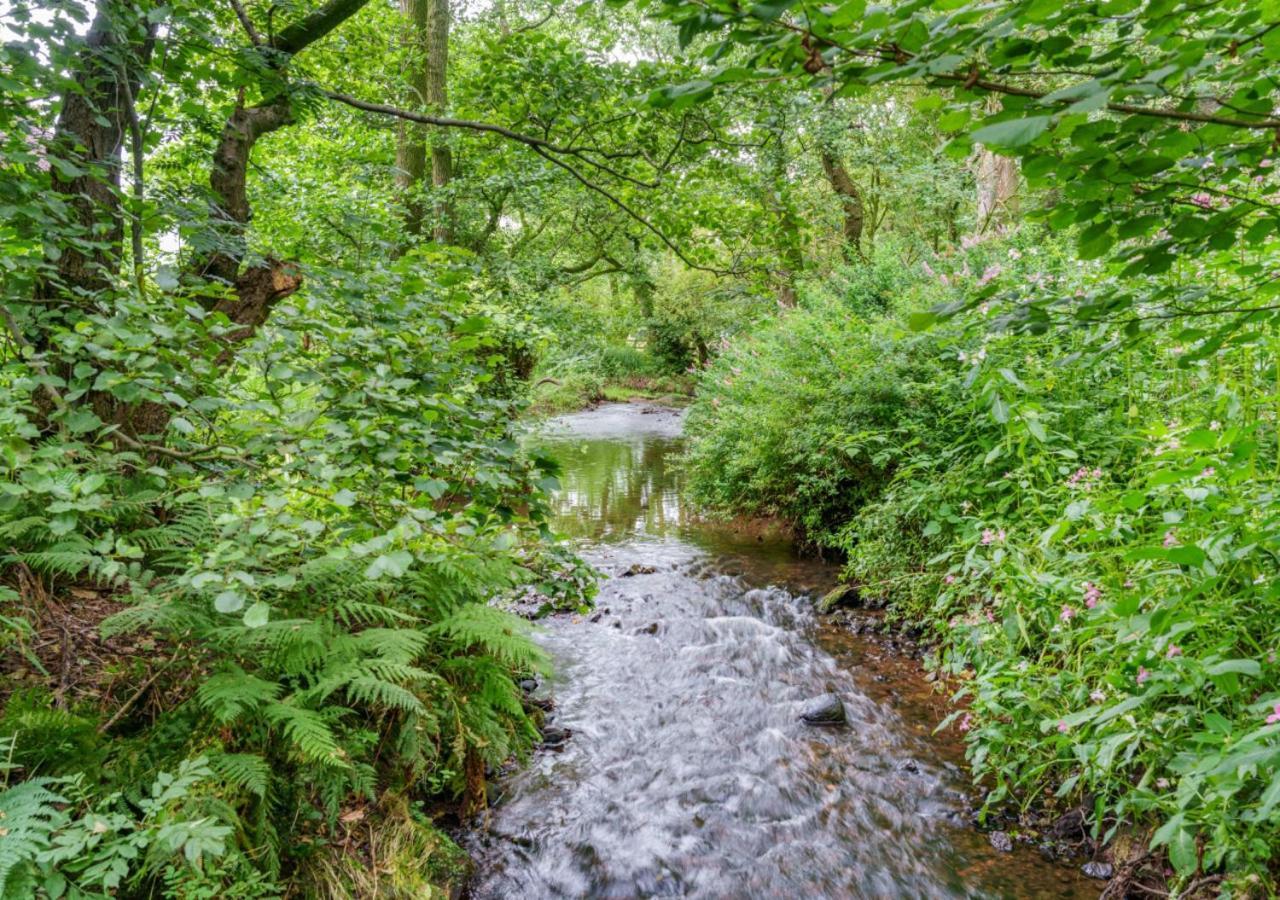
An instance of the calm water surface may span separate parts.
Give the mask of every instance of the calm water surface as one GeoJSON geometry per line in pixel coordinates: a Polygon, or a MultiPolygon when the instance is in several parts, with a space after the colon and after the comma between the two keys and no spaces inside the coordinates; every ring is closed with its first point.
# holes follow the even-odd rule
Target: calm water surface
{"type": "Polygon", "coordinates": [[[612,898],[1093,897],[1099,892],[1071,869],[1045,862],[1030,848],[1001,855],[965,823],[965,783],[958,746],[931,733],[941,713],[912,666],[821,622],[812,612],[812,597],[835,582],[834,569],[796,557],[786,543],[701,522],[681,494],[681,478],[673,463],[680,449],[680,415],[671,411],[619,404],[554,420],[541,438],[565,466],[558,506],[559,528],[579,541],[582,555],[607,575],[597,600],[598,621],[566,616],[547,622],[541,639],[558,663],[549,689],[558,704],[553,724],[573,733],[561,750],[540,752],[522,771],[504,782],[487,831],[470,839],[481,873],[470,889],[476,898],[612,898]],[[806,701],[831,689],[843,698],[851,726],[837,730],[814,730],[797,719],[806,701]]]}

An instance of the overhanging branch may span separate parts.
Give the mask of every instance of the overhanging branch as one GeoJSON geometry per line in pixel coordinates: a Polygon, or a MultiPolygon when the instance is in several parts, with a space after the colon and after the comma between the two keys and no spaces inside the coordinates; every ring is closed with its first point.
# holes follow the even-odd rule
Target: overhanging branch
{"type": "Polygon", "coordinates": [[[607,188],[592,181],[560,157],[572,156],[606,171],[612,171],[582,155],[582,151],[523,133],[492,123],[419,113],[384,104],[374,103],[337,92],[322,90],[323,95],[334,101],[359,109],[431,126],[461,129],[497,135],[527,147],[544,159],[567,172],[582,185],[605,198],[652,234],[688,267],[720,276],[737,274],[737,270],[724,270],[696,263],[683,253],[678,246],[659,229],[607,188]]]}

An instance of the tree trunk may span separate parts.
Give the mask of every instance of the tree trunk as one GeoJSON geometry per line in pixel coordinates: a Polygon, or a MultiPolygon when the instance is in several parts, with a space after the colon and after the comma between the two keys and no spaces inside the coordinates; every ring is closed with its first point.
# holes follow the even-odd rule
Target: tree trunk
{"type": "MultiPolygon", "coordinates": [[[[410,56],[409,89],[413,106],[424,106],[427,112],[439,115],[447,111],[447,82],[450,11],[448,0],[401,0],[401,10],[406,20],[404,42],[410,56]]],[[[426,211],[420,198],[430,162],[431,185],[437,193],[444,193],[452,179],[452,161],[450,149],[439,133],[434,130],[430,139],[424,139],[421,126],[401,121],[398,134],[397,157],[397,183],[410,197],[406,204],[406,225],[412,234],[422,234],[426,211]]],[[[441,197],[434,205],[433,238],[440,243],[450,243],[453,238],[453,211],[451,202],[441,197]]]]}
{"type": "MultiPolygon", "coordinates": [[[[975,232],[982,234],[998,218],[1009,218],[1017,212],[1017,192],[1019,183],[1017,162],[1013,158],[994,154],[981,145],[976,145],[973,160],[976,185],[977,223],[975,232]]],[[[986,108],[989,113],[998,112],[1002,107],[998,99],[988,101],[986,108]]]]}
{"type": "Polygon", "coordinates": [[[865,211],[862,196],[857,186],[850,176],[841,159],[831,150],[824,148],[821,152],[821,160],[824,171],[832,188],[841,201],[843,212],[843,251],[846,261],[852,262],[856,259],[864,259],[861,242],[865,221],[865,211]]]}
{"type": "Polygon", "coordinates": [[[51,171],[52,190],[66,197],[72,222],[83,229],[82,241],[63,243],[57,265],[57,284],[40,284],[36,296],[46,300],[62,292],[85,296],[108,286],[121,263],[123,239],[123,217],[120,193],[120,177],[123,137],[129,121],[124,96],[138,96],[142,72],[149,61],[154,43],[156,27],[145,14],[149,4],[131,22],[117,5],[105,1],[99,5],[79,55],[75,88],[65,91],[55,130],[52,152],[81,170],[72,176],[56,166],[51,171]]]}
{"type": "Polygon", "coordinates": [[[977,232],[982,233],[996,220],[1012,216],[1017,210],[1018,170],[1016,161],[1011,158],[995,154],[980,145],[976,151],[974,167],[977,190],[977,232]]]}

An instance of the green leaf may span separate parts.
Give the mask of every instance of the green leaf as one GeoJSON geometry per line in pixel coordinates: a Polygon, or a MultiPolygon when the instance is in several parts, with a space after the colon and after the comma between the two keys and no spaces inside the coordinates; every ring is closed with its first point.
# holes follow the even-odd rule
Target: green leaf
{"type": "Polygon", "coordinates": [[[267,624],[269,620],[270,606],[260,601],[255,603],[246,610],[243,617],[243,621],[244,625],[250,628],[258,628],[267,624]]]}
{"type": "Polygon", "coordinates": [[[219,612],[229,614],[237,612],[244,607],[246,597],[241,593],[233,589],[227,589],[218,594],[214,600],[215,609],[219,612]]]}
{"type": "Polygon", "coordinates": [[[1256,678],[1261,675],[1261,667],[1256,661],[1247,659],[1232,659],[1219,662],[1206,667],[1206,673],[1212,676],[1234,673],[1256,678]]]}
{"type": "Polygon", "coordinates": [[[987,146],[1013,148],[1025,146],[1047,131],[1052,121],[1052,116],[1034,116],[1007,120],[985,126],[973,132],[972,137],[974,141],[987,146]]]}

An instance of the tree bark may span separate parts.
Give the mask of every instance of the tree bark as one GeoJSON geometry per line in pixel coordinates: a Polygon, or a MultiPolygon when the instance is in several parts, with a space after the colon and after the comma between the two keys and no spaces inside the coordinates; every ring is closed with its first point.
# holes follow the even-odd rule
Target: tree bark
{"type": "Polygon", "coordinates": [[[123,138],[130,118],[123,97],[136,97],[140,88],[142,71],[149,62],[157,28],[144,14],[130,23],[116,3],[101,2],[79,53],[76,87],[63,95],[51,151],[80,170],[73,176],[55,165],[51,171],[51,188],[66,198],[72,222],[83,230],[82,242],[64,242],[57,266],[57,284],[40,284],[36,295],[44,300],[63,292],[84,297],[108,286],[121,263],[123,240],[123,214],[120,189],[123,138]]]}
{"type": "MultiPolygon", "coordinates": [[[[442,115],[447,109],[447,82],[450,11],[448,0],[401,0],[401,9],[405,19],[405,46],[410,56],[409,89],[413,106],[423,106],[432,115],[442,115]]],[[[420,196],[430,164],[430,184],[436,193],[446,190],[452,178],[452,159],[450,149],[439,133],[433,129],[430,139],[424,138],[421,126],[402,121],[399,128],[397,150],[397,183],[406,193],[406,224],[411,234],[423,234],[426,210],[420,196]]],[[[433,238],[440,243],[450,243],[453,238],[453,205],[441,197],[434,205],[433,238]]]]}
{"type": "MultiPolygon", "coordinates": [[[[996,219],[1012,217],[1017,211],[1017,194],[1019,183],[1017,162],[1013,158],[995,154],[981,145],[976,145],[973,162],[976,183],[977,233],[982,234],[996,219]]],[[[1003,107],[997,98],[987,102],[987,112],[992,113],[997,112],[1003,107]]]]}
{"type": "Polygon", "coordinates": [[[1012,158],[995,154],[980,145],[976,150],[974,166],[977,191],[977,232],[982,233],[996,220],[1012,216],[1017,210],[1018,170],[1016,161],[1012,158]]]}
{"type": "Polygon", "coordinates": [[[846,261],[851,262],[865,258],[862,250],[861,241],[866,217],[862,195],[841,160],[834,151],[823,147],[820,154],[823,168],[831,187],[840,200],[843,212],[843,251],[846,261]]]}

